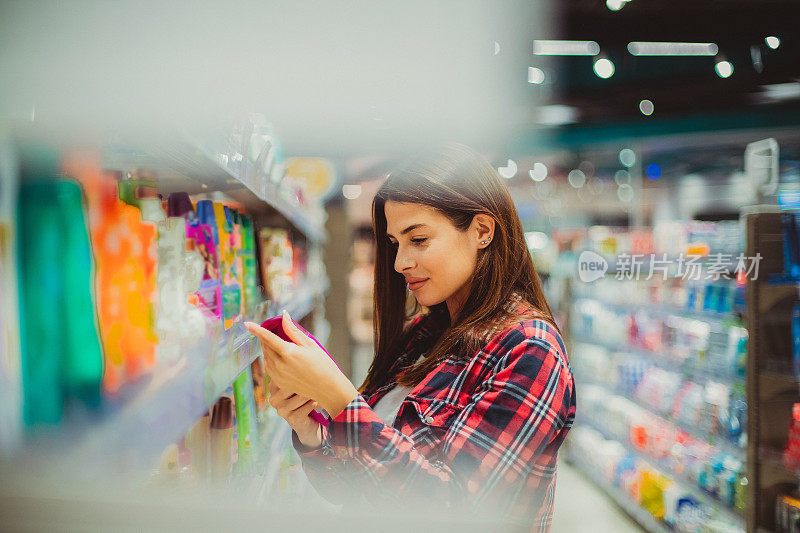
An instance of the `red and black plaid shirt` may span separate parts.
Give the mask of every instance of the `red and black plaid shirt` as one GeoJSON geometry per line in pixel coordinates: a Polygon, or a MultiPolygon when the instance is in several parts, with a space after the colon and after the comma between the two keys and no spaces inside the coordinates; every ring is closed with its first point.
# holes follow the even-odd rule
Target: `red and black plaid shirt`
{"type": "MultiPolygon", "coordinates": [[[[385,424],[371,408],[393,386],[394,382],[368,395],[358,395],[323,431],[323,446],[312,450],[304,449],[294,434],[293,439],[310,481],[321,494],[335,503],[350,502],[353,496],[374,505],[395,504],[406,497],[418,503],[425,502],[463,517],[465,512],[484,513],[516,525],[522,523],[536,531],[549,531],[552,517],[558,450],[572,424],[576,408],[575,387],[563,342],[556,329],[545,321],[534,319],[520,322],[494,336],[487,345],[469,360],[445,360],[407,395],[392,426],[385,424]]],[[[425,336],[431,336],[431,321],[422,316],[411,321],[405,353],[425,336]]]]}

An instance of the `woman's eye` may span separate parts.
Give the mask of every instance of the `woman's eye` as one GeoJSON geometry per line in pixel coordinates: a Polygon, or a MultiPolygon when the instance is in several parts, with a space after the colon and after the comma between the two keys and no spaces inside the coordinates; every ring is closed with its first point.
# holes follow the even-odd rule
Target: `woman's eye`
{"type": "Polygon", "coordinates": [[[415,239],[411,239],[411,242],[415,244],[415,245],[419,245],[423,243],[428,239],[426,238],[417,238],[415,239]]]}

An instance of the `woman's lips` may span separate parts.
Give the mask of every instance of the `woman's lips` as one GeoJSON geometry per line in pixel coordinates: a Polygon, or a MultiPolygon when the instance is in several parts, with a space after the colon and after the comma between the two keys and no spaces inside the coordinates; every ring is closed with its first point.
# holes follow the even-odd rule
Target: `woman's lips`
{"type": "Polygon", "coordinates": [[[422,287],[429,279],[430,278],[427,278],[420,281],[413,282],[409,282],[407,283],[408,287],[411,291],[415,291],[422,287]]]}

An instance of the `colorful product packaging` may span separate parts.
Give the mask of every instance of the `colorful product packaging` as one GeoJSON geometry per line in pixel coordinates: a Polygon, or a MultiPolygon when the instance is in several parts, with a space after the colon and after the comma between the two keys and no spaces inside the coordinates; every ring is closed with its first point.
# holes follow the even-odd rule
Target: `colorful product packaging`
{"type": "Polygon", "coordinates": [[[209,316],[220,320],[222,316],[222,300],[220,282],[220,265],[217,252],[218,230],[211,200],[202,200],[197,202],[196,209],[197,215],[196,220],[187,221],[186,236],[194,240],[196,248],[203,260],[205,268],[200,286],[197,292],[200,308],[207,312],[209,316]]]}
{"type": "Polygon", "coordinates": [[[252,220],[247,214],[240,214],[242,246],[238,253],[241,259],[242,269],[242,289],[243,315],[247,317],[253,317],[255,312],[256,307],[261,300],[260,294],[258,288],[258,266],[256,261],[254,228],[252,220]]]}
{"type": "Polygon", "coordinates": [[[240,312],[241,306],[241,285],[237,278],[234,227],[230,209],[219,203],[214,203],[213,207],[218,229],[219,241],[219,253],[220,275],[224,327],[228,330],[241,316],[240,312]]]}
{"type": "Polygon", "coordinates": [[[284,229],[268,228],[262,228],[259,232],[259,239],[262,281],[267,298],[274,302],[281,302],[292,290],[293,251],[288,231],[284,229]]]}
{"type": "Polygon", "coordinates": [[[237,469],[239,473],[249,472],[254,466],[256,453],[258,449],[259,435],[256,424],[256,415],[254,402],[253,375],[249,365],[246,370],[234,381],[233,386],[234,400],[236,409],[238,452],[237,469]]]}
{"type": "Polygon", "coordinates": [[[155,334],[154,303],[156,299],[157,235],[155,224],[143,222],[139,208],[120,201],[117,184],[119,174],[100,172],[96,156],[74,154],[64,164],[65,170],[80,180],[86,191],[91,238],[96,266],[96,287],[98,319],[104,355],[103,390],[110,394],[116,394],[125,383],[135,381],[150,371],[154,367],[157,338],[155,334]]]}
{"type": "Polygon", "coordinates": [[[93,266],[81,188],[77,183],[53,174],[35,174],[27,177],[20,189],[17,224],[19,248],[18,255],[23,393],[23,418],[28,427],[60,423],[65,402],[76,399],[89,406],[97,406],[100,402],[100,384],[103,370],[102,353],[92,298],[93,292],[93,266]],[[46,321],[41,317],[60,316],[58,321],[46,321]]]}

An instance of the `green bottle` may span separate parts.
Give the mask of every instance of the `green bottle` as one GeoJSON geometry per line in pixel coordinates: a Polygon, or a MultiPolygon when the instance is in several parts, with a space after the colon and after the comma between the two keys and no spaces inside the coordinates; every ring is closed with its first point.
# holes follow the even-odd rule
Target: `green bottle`
{"type": "Polygon", "coordinates": [[[260,297],[258,289],[258,268],[256,259],[255,244],[255,238],[253,222],[250,216],[244,214],[240,214],[242,241],[242,249],[238,252],[242,255],[243,271],[243,286],[242,291],[244,299],[245,315],[251,319],[254,315],[256,307],[260,302],[260,297]]]}
{"type": "Polygon", "coordinates": [[[248,364],[246,369],[233,383],[233,388],[238,429],[238,451],[237,472],[241,474],[250,472],[254,465],[258,448],[258,432],[255,427],[255,418],[256,420],[253,381],[251,368],[248,364]]]}
{"type": "Polygon", "coordinates": [[[94,303],[94,268],[83,192],[79,185],[72,181],[60,181],[55,184],[62,218],[62,244],[60,256],[56,266],[63,277],[64,306],[60,315],[64,321],[64,359],[62,363],[62,376],[68,395],[92,407],[99,407],[103,365],[103,358],[94,303]]]}
{"type": "Polygon", "coordinates": [[[66,399],[76,399],[93,408],[100,403],[100,384],[102,376],[102,357],[93,302],[93,265],[82,192],[78,184],[52,175],[24,176],[20,190],[17,220],[18,242],[18,268],[20,303],[21,361],[23,388],[23,420],[28,427],[59,424],[66,399]]]}

